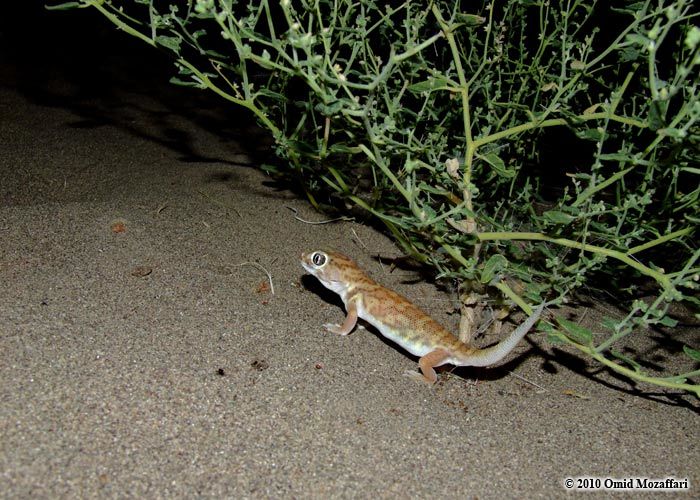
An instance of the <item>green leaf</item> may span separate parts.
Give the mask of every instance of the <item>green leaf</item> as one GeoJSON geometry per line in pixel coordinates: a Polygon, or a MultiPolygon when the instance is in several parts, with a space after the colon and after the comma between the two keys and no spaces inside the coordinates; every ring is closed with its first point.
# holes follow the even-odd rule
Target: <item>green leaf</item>
{"type": "Polygon", "coordinates": [[[508,266],[508,261],[503,255],[499,254],[493,254],[485,264],[483,270],[482,270],[480,279],[481,283],[488,283],[492,281],[497,274],[508,266]]]}
{"type": "Polygon", "coordinates": [[[329,104],[319,103],[314,107],[314,109],[325,116],[332,116],[336,114],[341,110],[342,110],[345,104],[343,100],[336,100],[329,104]]]}
{"type": "Polygon", "coordinates": [[[566,330],[566,335],[576,342],[581,344],[590,345],[592,341],[592,334],[591,330],[587,328],[562,318],[557,318],[557,322],[566,330]]]}
{"type": "Polygon", "coordinates": [[[682,139],[686,137],[687,133],[683,130],[669,127],[670,128],[664,128],[657,131],[660,135],[671,137],[678,139],[682,139]]]}
{"type": "Polygon", "coordinates": [[[547,334],[547,341],[552,344],[562,344],[566,342],[565,336],[558,330],[548,323],[544,322],[540,322],[537,328],[547,334]]]}
{"type": "Polygon", "coordinates": [[[213,12],[214,8],[214,0],[196,0],[195,11],[200,14],[204,14],[206,13],[213,12]]]}
{"type": "Polygon", "coordinates": [[[273,165],[269,164],[263,164],[259,167],[264,171],[271,174],[275,174],[279,173],[279,168],[273,165]]]}
{"type": "Polygon", "coordinates": [[[695,50],[696,46],[700,43],[700,30],[697,26],[693,26],[688,32],[684,41],[684,43],[689,50],[691,51],[695,50]]]}
{"type": "Polygon", "coordinates": [[[618,161],[628,163],[633,161],[633,158],[629,154],[623,153],[607,153],[599,155],[599,159],[602,160],[618,161]]]}
{"type": "Polygon", "coordinates": [[[571,69],[578,71],[584,70],[586,68],[586,64],[582,61],[578,60],[573,60],[570,65],[571,69]]]}
{"type": "Polygon", "coordinates": [[[329,146],[328,151],[332,153],[345,153],[343,154],[352,153],[357,153],[356,148],[351,147],[341,143],[336,143],[329,146]]]}
{"type": "Polygon", "coordinates": [[[647,37],[637,34],[628,34],[625,38],[628,43],[644,46],[648,45],[650,41],[647,37]]]}
{"type": "Polygon", "coordinates": [[[604,316],[601,322],[602,326],[612,331],[616,331],[617,326],[618,322],[614,319],[606,316],[604,316]]]}
{"type": "Polygon", "coordinates": [[[198,83],[190,80],[183,80],[176,76],[174,76],[170,78],[169,82],[172,84],[180,86],[191,87],[201,87],[201,84],[198,83]]]}
{"type": "Polygon", "coordinates": [[[270,98],[281,102],[285,102],[287,98],[281,94],[273,91],[266,88],[260,88],[256,93],[255,91],[255,96],[262,96],[270,98]]]}
{"type": "Polygon", "coordinates": [[[641,57],[641,51],[635,48],[631,47],[626,47],[618,52],[618,58],[621,63],[626,63],[635,61],[641,57]]]}
{"type": "MultiPolygon", "coordinates": [[[[683,299],[693,304],[697,307],[700,307],[700,298],[692,296],[693,295],[685,295],[683,299]]],[[[700,317],[700,313],[696,313],[696,317],[700,317]]],[[[700,220],[696,223],[700,225],[700,220]]]]}
{"type": "Polygon", "coordinates": [[[570,223],[576,218],[562,211],[555,210],[551,210],[543,213],[544,217],[551,222],[555,224],[566,225],[570,223]]]}
{"type": "Polygon", "coordinates": [[[596,128],[588,129],[577,131],[578,136],[583,139],[595,141],[599,141],[603,139],[604,135],[603,131],[596,128]]]}
{"type": "Polygon", "coordinates": [[[46,10],[66,10],[78,8],[84,8],[89,6],[80,2],[71,1],[56,5],[46,5],[44,6],[46,10]]]}
{"type": "Polygon", "coordinates": [[[660,324],[667,327],[673,328],[678,325],[678,321],[671,318],[667,316],[663,316],[658,322],[660,324]]]}
{"type": "Polygon", "coordinates": [[[551,344],[562,344],[566,341],[562,338],[563,336],[555,330],[554,331],[547,334],[547,341],[551,344]]]}
{"type": "Polygon", "coordinates": [[[486,20],[486,18],[478,15],[461,13],[456,13],[455,17],[458,22],[466,26],[477,26],[483,24],[486,20]]]}
{"type": "Polygon", "coordinates": [[[507,178],[513,178],[516,174],[515,170],[513,169],[506,168],[504,161],[495,153],[492,152],[480,157],[485,161],[492,166],[495,171],[502,177],[507,178]]]}
{"type": "Polygon", "coordinates": [[[667,101],[652,101],[650,106],[649,111],[648,121],[650,130],[656,131],[664,127],[665,123],[665,119],[664,118],[666,113],[667,105],[667,101]]]}
{"type": "Polygon", "coordinates": [[[691,348],[684,344],[683,349],[686,355],[687,355],[692,359],[696,361],[700,362],[700,351],[691,348]]]}
{"type": "Polygon", "coordinates": [[[179,54],[180,50],[180,45],[183,40],[179,37],[173,37],[160,35],[162,36],[156,36],[155,41],[156,43],[178,54],[179,54]]]}
{"type": "Polygon", "coordinates": [[[413,84],[408,87],[408,90],[414,93],[420,93],[434,90],[448,86],[448,79],[432,78],[432,77],[427,80],[413,84]]]}
{"type": "Polygon", "coordinates": [[[629,365],[638,373],[642,371],[641,365],[631,358],[628,357],[619,352],[610,349],[610,354],[614,357],[621,360],[629,365]]]}
{"type": "Polygon", "coordinates": [[[646,7],[645,2],[637,2],[628,4],[623,7],[615,8],[617,7],[612,7],[612,10],[616,12],[626,13],[630,14],[634,16],[639,16],[641,10],[643,13],[646,7]]]}

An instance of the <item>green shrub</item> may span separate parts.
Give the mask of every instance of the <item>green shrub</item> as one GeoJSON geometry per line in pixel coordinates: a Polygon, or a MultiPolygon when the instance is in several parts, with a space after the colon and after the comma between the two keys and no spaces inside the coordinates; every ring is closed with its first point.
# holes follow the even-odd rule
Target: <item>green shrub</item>
{"type": "MultiPolygon", "coordinates": [[[[53,8],[94,7],[125,32],[172,53],[179,71],[172,82],[207,89],[251,111],[276,140],[276,153],[302,183],[314,206],[351,202],[377,217],[409,254],[434,267],[441,277],[458,278],[468,290],[509,298],[529,313],[529,304],[551,296],[565,298],[581,287],[605,289],[628,305],[628,313],[621,321],[605,320],[606,339],[596,344],[591,331],[559,318],[557,327],[547,326],[551,340],[568,343],[632,379],[700,393],[700,386],[686,382],[700,371],[662,378],[645,374],[638,362],[614,351],[615,344],[638,329],[654,325],[672,328],[677,324],[667,313],[672,302],[684,302],[696,310],[700,252],[695,237],[700,214],[698,67],[700,63],[700,29],[693,24],[698,15],[688,0],[599,2],[592,0],[377,2],[373,0],[315,0],[247,3],[228,0],[78,0],[53,8]]],[[[685,354],[700,362],[700,352],[685,346],[685,354]]]]}

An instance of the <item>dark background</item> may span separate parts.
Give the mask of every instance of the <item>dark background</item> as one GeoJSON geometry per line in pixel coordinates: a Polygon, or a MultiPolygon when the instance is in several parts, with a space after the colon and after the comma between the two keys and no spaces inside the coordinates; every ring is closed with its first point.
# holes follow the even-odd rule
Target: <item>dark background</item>
{"type": "MultiPolygon", "coordinates": [[[[173,85],[169,79],[176,72],[171,54],[152,47],[118,29],[93,8],[52,11],[45,9],[45,1],[30,0],[13,2],[0,18],[0,86],[8,88],[31,103],[50,108],[60,108],[71,112],[77,118],[67,126],[77,129],[90,129],[108,125],[122,129],[139,138],[145,138],[169,148],[180,161],[191,163],[216,162],[255,166],[274,162],[269,134],[256,127],[252,113],[239,106],[232,106],[210,91],[173,85]],[[222,155],[196,147],[196,136],[173,125],[174,116],[216,135],[222,144],[227,144],[230,154],[222,155]],[[160,110],[145,109],[134,103],[128,96],[141,96],[159,103],[160,110]],[[148,125],[134,120],[134,112],[148,114],[150,118],[148,125]]],[[[7,183],[4,187],[0,181],[0,195],[13,188],[7,183]]],[[[8,102],[6,106],[13,110],[14,103],[8,102]]],[[[12,138],[0,138],[3,143],[12,138]]]]}
{"type": "Polygon", "coordinates": [[[60,78],[79,86],[85,92],[98,92],[90,85],[98,81],[103,86],[105,73],[124,76],[124,80],[158,79],[167,82],[170,63],[164,54],[119,31],[93,8],[53,11],[46,10],[43,1],[30,0],[22,2],[13,2],[0,18],[0,63],[3,67],[3,75],[14,70],[20,84],[28,90],[42,88],[48,80],[60,78]]]}

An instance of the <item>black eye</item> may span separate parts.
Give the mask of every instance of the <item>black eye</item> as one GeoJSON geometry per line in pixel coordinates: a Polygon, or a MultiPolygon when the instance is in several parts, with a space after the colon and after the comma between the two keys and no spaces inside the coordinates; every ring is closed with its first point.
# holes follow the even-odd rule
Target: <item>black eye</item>
{"type": "Polygon", "coordinates": [[[319,266],[321,266],[325,264],[326,260],[326,255],[320,252],[316,252],[312,255],[311,259],[314,265],[319,266]]]}

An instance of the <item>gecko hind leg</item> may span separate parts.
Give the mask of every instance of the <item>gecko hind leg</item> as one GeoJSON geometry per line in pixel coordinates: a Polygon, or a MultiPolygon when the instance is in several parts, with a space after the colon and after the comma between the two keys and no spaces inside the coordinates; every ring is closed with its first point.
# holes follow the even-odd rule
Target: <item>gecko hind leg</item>
{"type": "Polygon", "coordinates": [[[404,373],[411,378],[430,384],[434,384],[437,380],[437,375],[434,369],[434,367],[442,364],[446,359],[450,357],[450,352],[441,349],[437,349],[427,354],[419,359],[419,366],[421,373],[413,371],[408,371],[404,373]]]}

